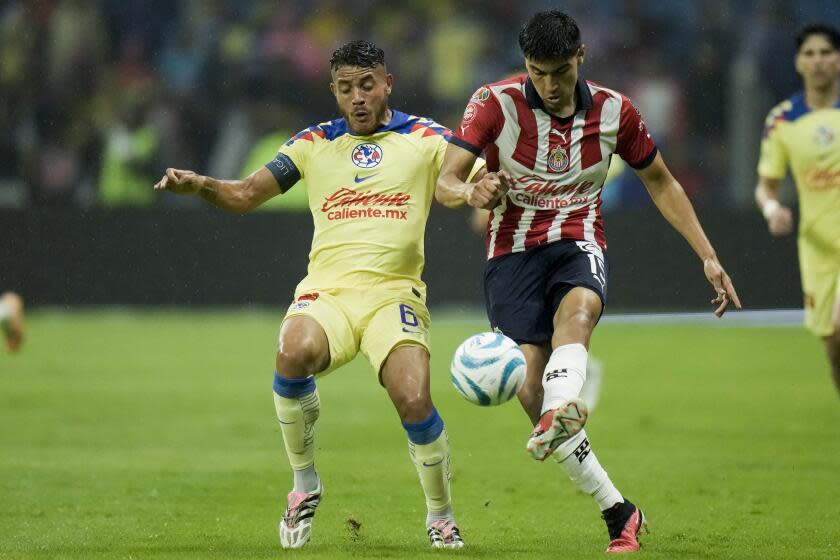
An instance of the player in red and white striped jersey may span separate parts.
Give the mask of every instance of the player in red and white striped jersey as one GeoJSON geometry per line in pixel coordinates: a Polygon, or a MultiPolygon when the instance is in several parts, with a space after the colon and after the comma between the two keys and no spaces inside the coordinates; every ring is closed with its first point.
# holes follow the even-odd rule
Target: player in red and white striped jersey
{"type": "Polygon", "coordinates": [[[572,481],[599,503],[611,538],[607,552],[638,551],[637,534],[644,524],[643,512],[620,494],[595,456],[583,428],[589,411],[578,395],[585,380],[589,340],[602,312],[607,292],[607,246],[601,216],[601,192],[612,155],[617,154],[636,170],[663,216],[683,235],[701,259],[706,277],[715,290],[716,315],[721,316],[731,302],[740,309],[739,297],[706,236],[683,189],[668,170],[637,109],[624,94],[582,79],[578,71],[586,53],[575,21],[559,10],[535,14],[518,36],[528,74],[478,88],[468,104],[460,127],[449,143],[435,197],[450,208],[466,204],[492,210],[487,225],[487,266],[485,272],[485,295],[491,326],[520,343],[528,363],[527,381],[517,397],[535,426],[527,445],[528,452],[539,461],[554,453],[572,481]],[[475,160],[483,151],[489,172],[476,183],[465,182],[475,160]]]}

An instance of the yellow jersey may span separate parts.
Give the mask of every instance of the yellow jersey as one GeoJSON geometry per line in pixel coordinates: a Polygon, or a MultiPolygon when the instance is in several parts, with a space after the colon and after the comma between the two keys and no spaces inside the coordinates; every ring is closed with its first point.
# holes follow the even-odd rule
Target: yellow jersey
{"type": "Polygon", "coordinates": [[[773,179],[783,179],[790,167],[798,192],[800,211],[799,238],[801,243],[805,243],[812,249],[829,258],[840,259],[840,98],[832,108],[812,110],[805,103],[804,92],[779,103],[769,114],[766,121],[758,166],[758,175],[773,179]]]}
{"type": "Polygon", "coordinates": [[[424,241],[425,227],[450,130],[429,119],[392,111],[391,121],[368,136],[355,135],[348,128],[345,119],[341,118],[309,127],[296,135],[280,148],[276,159],[267,165],[284,192],[302,178],[306,180],[309,207],[315,223],[307,275],[298,286],[297,292],[333,288],[355,288],[416,289],[426,293],[421,278],[424,262],[424,241]]]}

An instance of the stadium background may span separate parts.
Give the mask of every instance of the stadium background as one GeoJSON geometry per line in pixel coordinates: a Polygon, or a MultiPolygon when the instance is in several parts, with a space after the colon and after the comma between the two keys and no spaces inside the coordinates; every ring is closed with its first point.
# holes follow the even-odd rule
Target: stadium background
{"type": "MultiPolygon", "coordinates": [[[[249,304],[284,306],[304,269],[311,230],[301,187],[270,204],[273,211],[243,218],[225,216],[197,200],[154,194],[149,187],[169,165],[222,177],[239,177],[269,160],[279,144],[299,129],[336,115],[327,86],[329,54],[341,42],[362,36],[381,45],[397,81],[392,106],[455,126],[472,90],[522,67],[515,36],[522,21],[545,2],[377,2],[318,0],[295,2],[46,0],[4,2],[0,12],[0,234],[5,241],[0,250],[2,285],[24,290],[31,305],[106,304],[190,305],[249,304]]],[[[804,22],[838,13],[832,1],[616,1],[562,3],[578,20],[588,49],[585,76],[628,93],[640,107],[670,166],[690,195],[749,308],[800,307],[794,239],[771,240],[752,201],[758,142],[764,116],[775,102],[800,87],[792,69],[793,31],[804,22]]],[[[632,171],[626,170],[605,192],[605,215],[612,267],[610,310],[703,309],[708,293],[696,258],[657,214],[632,171]]],[[[432,306],[481,306],[481,240],[469,232],[464,215],[435,208],[429,225],[427,279],[432,306]]]]}

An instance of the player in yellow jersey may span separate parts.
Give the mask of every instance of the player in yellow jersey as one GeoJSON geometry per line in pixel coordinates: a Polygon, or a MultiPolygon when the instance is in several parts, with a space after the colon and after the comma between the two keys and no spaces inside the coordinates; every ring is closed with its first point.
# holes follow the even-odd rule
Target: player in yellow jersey
{"type": "Polygon", "coordinates": [[[794,64],[804,83],[804,91],[782,102],[771,111],[767,118],[758,166],[759,181],[755,191],[755,197],[773,235],[783,235],[792,232],[793,221],[791,211],[777,200],[779,187],[789,168],[796,185],[799,201],[798,247],[807,328],[823,339],[832,370],[835,386],[840,393],[840,31],[829,26],[819,24],[807,26],[799,32],[796,39],[798,50],[794,64]]]}
{"type": "MultiPolygon", "coordinates": [[[[315,227],[307,276],[300,282],[280,332],[274,380],[274,399],[286,450],[294,475],[294,485],[279,530],[282,547],[297,548],[309,541],[313,516],[324,490],[314,466],[314,425],[320,413],[315,379],[349,362],[360,351],[365,355],[394,404],[408,436],[410,455],[417,469],[427,504],[426,530],[433,548],[459,548],[464,546],[450,505],[450,454],[444,423],[432,403],[429,388],[429,318],[421,274],[424,262],[424,231],[449,131],[429,119],[416,117],[388,108],[394,78],[387,73],[382,50],[367,42],[355,41],[341,47],[331,56],[331,88],[343,118],[313,126],[299,133],[281,148],[275,159],[242,181],[225,181],[171,168],[154,188],[184,194],[195,194],[224,209],[245,213],[305,178],[315,227]]],[[[498,180],[488,173],[486,181],[498,180]]]]}

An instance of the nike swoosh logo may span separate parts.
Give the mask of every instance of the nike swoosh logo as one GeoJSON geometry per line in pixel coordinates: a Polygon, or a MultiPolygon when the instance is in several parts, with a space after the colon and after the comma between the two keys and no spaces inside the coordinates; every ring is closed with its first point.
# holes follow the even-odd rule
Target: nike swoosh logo
{"type": "Polygon", "coordinates": [[[358,184],[377,175],[377,173],[375,173],[365,177],[359,177],[358,174],[354,177],[354,182],[358,184]]]}
{"type": "Polygon", "coordinates": [[[438,465],[442,463],[443,459],[440,460],[436,462],[431,464],[424,462],[423,460],[423,466],[428,467],[432,467],[438,465]]]}
{"type": "Polygon", "coordinates": [[[403,332],[411,334],[422,334],[422,332],[420,331],[415,331],[407,329],[404,326],[402,329],[403,332]]]}
{"type": "Polygon", "coordinates": [[[281,420],[278,420],[280,424],[287,425],[292,425],[296,423],[297,422],[285,422],[281,420]]]}

